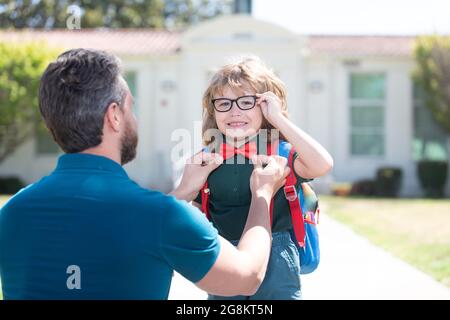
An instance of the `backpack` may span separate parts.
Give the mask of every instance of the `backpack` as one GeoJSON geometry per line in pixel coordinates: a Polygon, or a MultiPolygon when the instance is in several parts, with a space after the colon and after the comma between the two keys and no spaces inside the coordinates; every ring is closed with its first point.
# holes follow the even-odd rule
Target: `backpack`
{"type": "MultiPolygon", "coordinates": [[[[320,260],[319,238],[317,228],[320,209],[319,208],[318,199],[314,191],[309,184],[305,182],[300,184],[300,189],[296,188],[297,179],[294,172],[293,163],[294,148],[286,141],[280,141],[278,145],[278,155],[288,159],[288,164],[291,170],[286,180],[284,191],[285,196],[288,201],[290,209],[293,228],[291,232],[291,237],[299,252],[300,260],[300,274],[307,274],[311,273],[318,267],[320,260]]],[[[202,211],[210,221],[209,210],[209,192],[210,192],[207,181],[201,190],[202,211]]],[[[273,200],[270,206],[270,220],[272,225],[273,207],[273,200]]],[[[269,156],[271,148],[269,144],[267,150],[269,156]]],[[[204,151],[208,151],[205,147],[204,151]]]]}

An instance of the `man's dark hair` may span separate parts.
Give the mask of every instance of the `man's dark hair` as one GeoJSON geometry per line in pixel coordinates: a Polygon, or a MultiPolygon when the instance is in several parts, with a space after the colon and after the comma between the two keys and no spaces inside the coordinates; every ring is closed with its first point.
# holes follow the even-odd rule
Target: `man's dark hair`
{"type": "Polygon", "coordinates": [[[74,49],[65,52],[58,57],[56,61],[49,64],[41,79],[39,93],[39,108],[46,124],[59,146],[67,153],[75,153],[99,145],[102,141],[102,134],[105,114],[108,106],[115,101],[122,108],[125,96],[125,86],[120,80],[120,61],[114,56],[102,51],[87,49],[74,49]]]}

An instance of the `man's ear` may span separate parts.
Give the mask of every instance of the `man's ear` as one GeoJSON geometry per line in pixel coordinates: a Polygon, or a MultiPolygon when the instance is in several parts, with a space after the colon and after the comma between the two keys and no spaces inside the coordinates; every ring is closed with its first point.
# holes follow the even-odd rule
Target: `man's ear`
{"type": "Polygon", "coordinates": [[[108,107],[106,112],[105,115],[105,121],[108,126],[114,131],[119,132],[120,130],[120,123],[122,120],[122,115],[119,109],[120,109],[117,103],[111,103],[108,107]]]}

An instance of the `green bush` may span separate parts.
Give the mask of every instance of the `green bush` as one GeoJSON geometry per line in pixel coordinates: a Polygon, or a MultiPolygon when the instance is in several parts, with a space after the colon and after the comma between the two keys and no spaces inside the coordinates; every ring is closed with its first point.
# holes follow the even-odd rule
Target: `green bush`
{"type": "Polygon", "coordinates": [[[38,91],[40,79],[43,72],[49,63],[56,57],[58,50],[48,47],[45,43],[39,42],[28,42],[20,43],[16,42],[0,41],[0,163],[13,153],[17,147],[18,147],[35,134],[36,126],[44,126],[43,122],[39,114],[38,103],[38,91]]]}
{"type": "Polygon", "coordinates": [[[418,162],[417,169],[419,180],[424,191],[426,197],[440,198],[444,196],[444,188],[446,183],[447,177],[448,167],[448,163],[444,161],[429,161],[427,160],[418,162]]]}
{"type": "Polygon", "coordinates": [[[25,186],[21,179],[17,177],[0,177],[0,194],[14,194],[16,193],[25,186]]]}
{"type": "Polygon", "coordinates": [[[376,174],[375,187],[376,195],[383,197],[397,197],[399,193],[401,187],[403,174],[401,168],[389,167],[382,167],[377,170],[376,174]]]}

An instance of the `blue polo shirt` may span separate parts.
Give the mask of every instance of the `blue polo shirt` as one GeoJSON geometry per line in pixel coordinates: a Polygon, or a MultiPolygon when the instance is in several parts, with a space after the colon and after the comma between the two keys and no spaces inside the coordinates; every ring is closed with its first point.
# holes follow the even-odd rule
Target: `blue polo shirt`
{"type": "Polygon", "coordinates": [[[144,189],[131,180],[119,164],[105,157],[86,154],[65,154],[59,158],[56,169],[48,176],[21,191],[9,200],[0,212],[0,274],[4,299],[167,299],[174,269],[192,282],[200,281],[216,261],[220,248],[217,232],[200,211],[185,202],[155,191],[144,189]]]}

